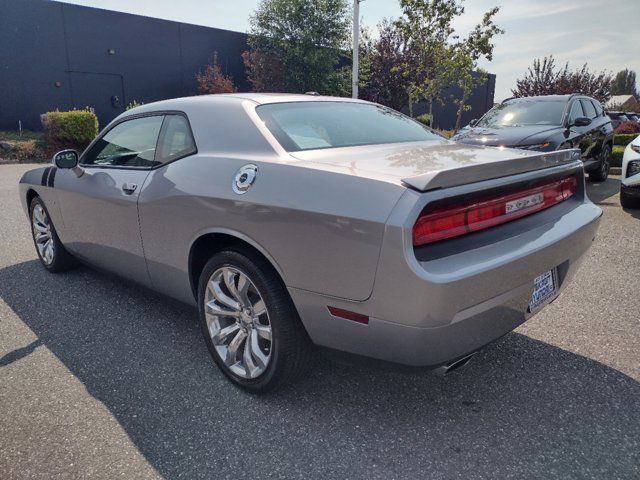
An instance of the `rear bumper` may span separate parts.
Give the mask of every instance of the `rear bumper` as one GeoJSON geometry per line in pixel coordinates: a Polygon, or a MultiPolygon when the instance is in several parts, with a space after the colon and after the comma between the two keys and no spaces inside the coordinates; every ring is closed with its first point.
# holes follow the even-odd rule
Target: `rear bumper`
{"type": "MultiPolygon", "coordinates": [[[[559,294],[575,274],[582,257],[594,239],[602,211],[590,202],[576,199],[574,204],[555,207],[539,214],[538,227],[509,236],[509,228],[517,228],[516,222],[500,227],[504,239],[482,243],[476,248],[461,249],[456,253],[434,258],[398,258],[399,253],[387,245],[399,241],[400,230],[392,229],[386,235],[372,296],[366,302],[350,302],[295,289],[289,289],[311,339],[318,345],[379,360],[417,367],[437,366],[452,361],[476,350],[509,332],[532,316],[528,311],[528,303],[533,291],[533,280],[542,273],[553,268],[558,268],[559,294]],[[370,317],[367,325],[331,316],[327,309],[329,305],[361,313],[370,317]],[[540,224],[539,219],[546,215],[547,222],[540,224]]],[[[475,242],[481,241],[481,234],[476,234],[475,242]]]]}

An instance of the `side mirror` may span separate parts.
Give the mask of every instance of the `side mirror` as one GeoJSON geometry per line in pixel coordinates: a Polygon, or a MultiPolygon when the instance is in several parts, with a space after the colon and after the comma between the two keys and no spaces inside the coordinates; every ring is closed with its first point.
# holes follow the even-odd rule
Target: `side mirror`
{"type": "Polygon", "coordinates": [[[74,150],[63,150],[55,154],[53,158],[53,162],[58,168],[65,169],[70,169],[76,167],[78,164],[78,153],[74,150]]]}
{"type": "Polygon", "coordinates": [[[586,126],[590,125],[592,123],[591,119],[590,119],[586,117],[577,117],[571,126],[583,127],[586,126]]]}
{"type": "Polygon", "coordinates": [[[61,169],[72,169],[77,177],[81,177],[85,171],[78,166],[79,160],[79,156],[77,151],[68,149],[56,153],[53,158],[53,162],[55,166],[61,169]]]}
{"type": "Polygon", "coordinates": [[[469,126],[474,127],[477,125],[478,121],[478,119],[473,119],[469,122],[469,126]]]}

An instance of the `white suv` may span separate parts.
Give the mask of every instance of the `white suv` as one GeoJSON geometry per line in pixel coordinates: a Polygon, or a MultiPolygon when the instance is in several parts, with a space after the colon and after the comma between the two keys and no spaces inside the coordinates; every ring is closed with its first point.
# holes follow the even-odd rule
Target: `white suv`
{"type": "Polygon", "coordinates": [[[625,147],[622,165],[622,179],[620,197],[621,205],[626,208],[640,208],[640,135],[625,147]]]}

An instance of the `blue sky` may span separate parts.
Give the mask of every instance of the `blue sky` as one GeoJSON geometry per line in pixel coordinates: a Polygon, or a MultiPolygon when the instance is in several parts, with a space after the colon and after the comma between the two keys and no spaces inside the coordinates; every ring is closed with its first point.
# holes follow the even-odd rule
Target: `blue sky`
{"type": "MultiPolygon", "coordinates": [[[[624,68],[630,68],[640,73],[640,0],[466,0],[466,13],[457,24],[457,30],[462,34],[470,30],[486,10],[496,5],[502,8],[495,21],[507,32],[496,41],[494,61],[480,65],[497,76],[495,101],[509,97],[511,88],[515,87],[515,80],[524,73],[534,58],[553,54],[559,63],[569,62],[574,68],[588,62],[592,70],[604,70],[616,72],[624,68]]],[[[248,17],[258,4],[258,0],[149,0],[65,0],[71,3],[244,32],[248,30],[248,17]]],[[[401,12],[396,0],[366,0],[361,3],[361,18],[364,24],[374,27],[383,17],[397,17],[401,12]]]]}

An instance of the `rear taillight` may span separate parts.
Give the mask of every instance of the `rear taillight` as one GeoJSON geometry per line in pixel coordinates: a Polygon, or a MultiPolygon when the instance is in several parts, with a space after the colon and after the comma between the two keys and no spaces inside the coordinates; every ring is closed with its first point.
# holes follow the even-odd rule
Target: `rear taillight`
{"type": "Polygon", "coordinates": [[[488,228],[520,218],[542,210],[562,202],[576,193],[577,181],[575,177],[569,177],[564,179],[503,195],[488,198],[478,201],[426,211],[419,217],[413,228],[413,245],[418,246],[456,237],[488,228]]]}

